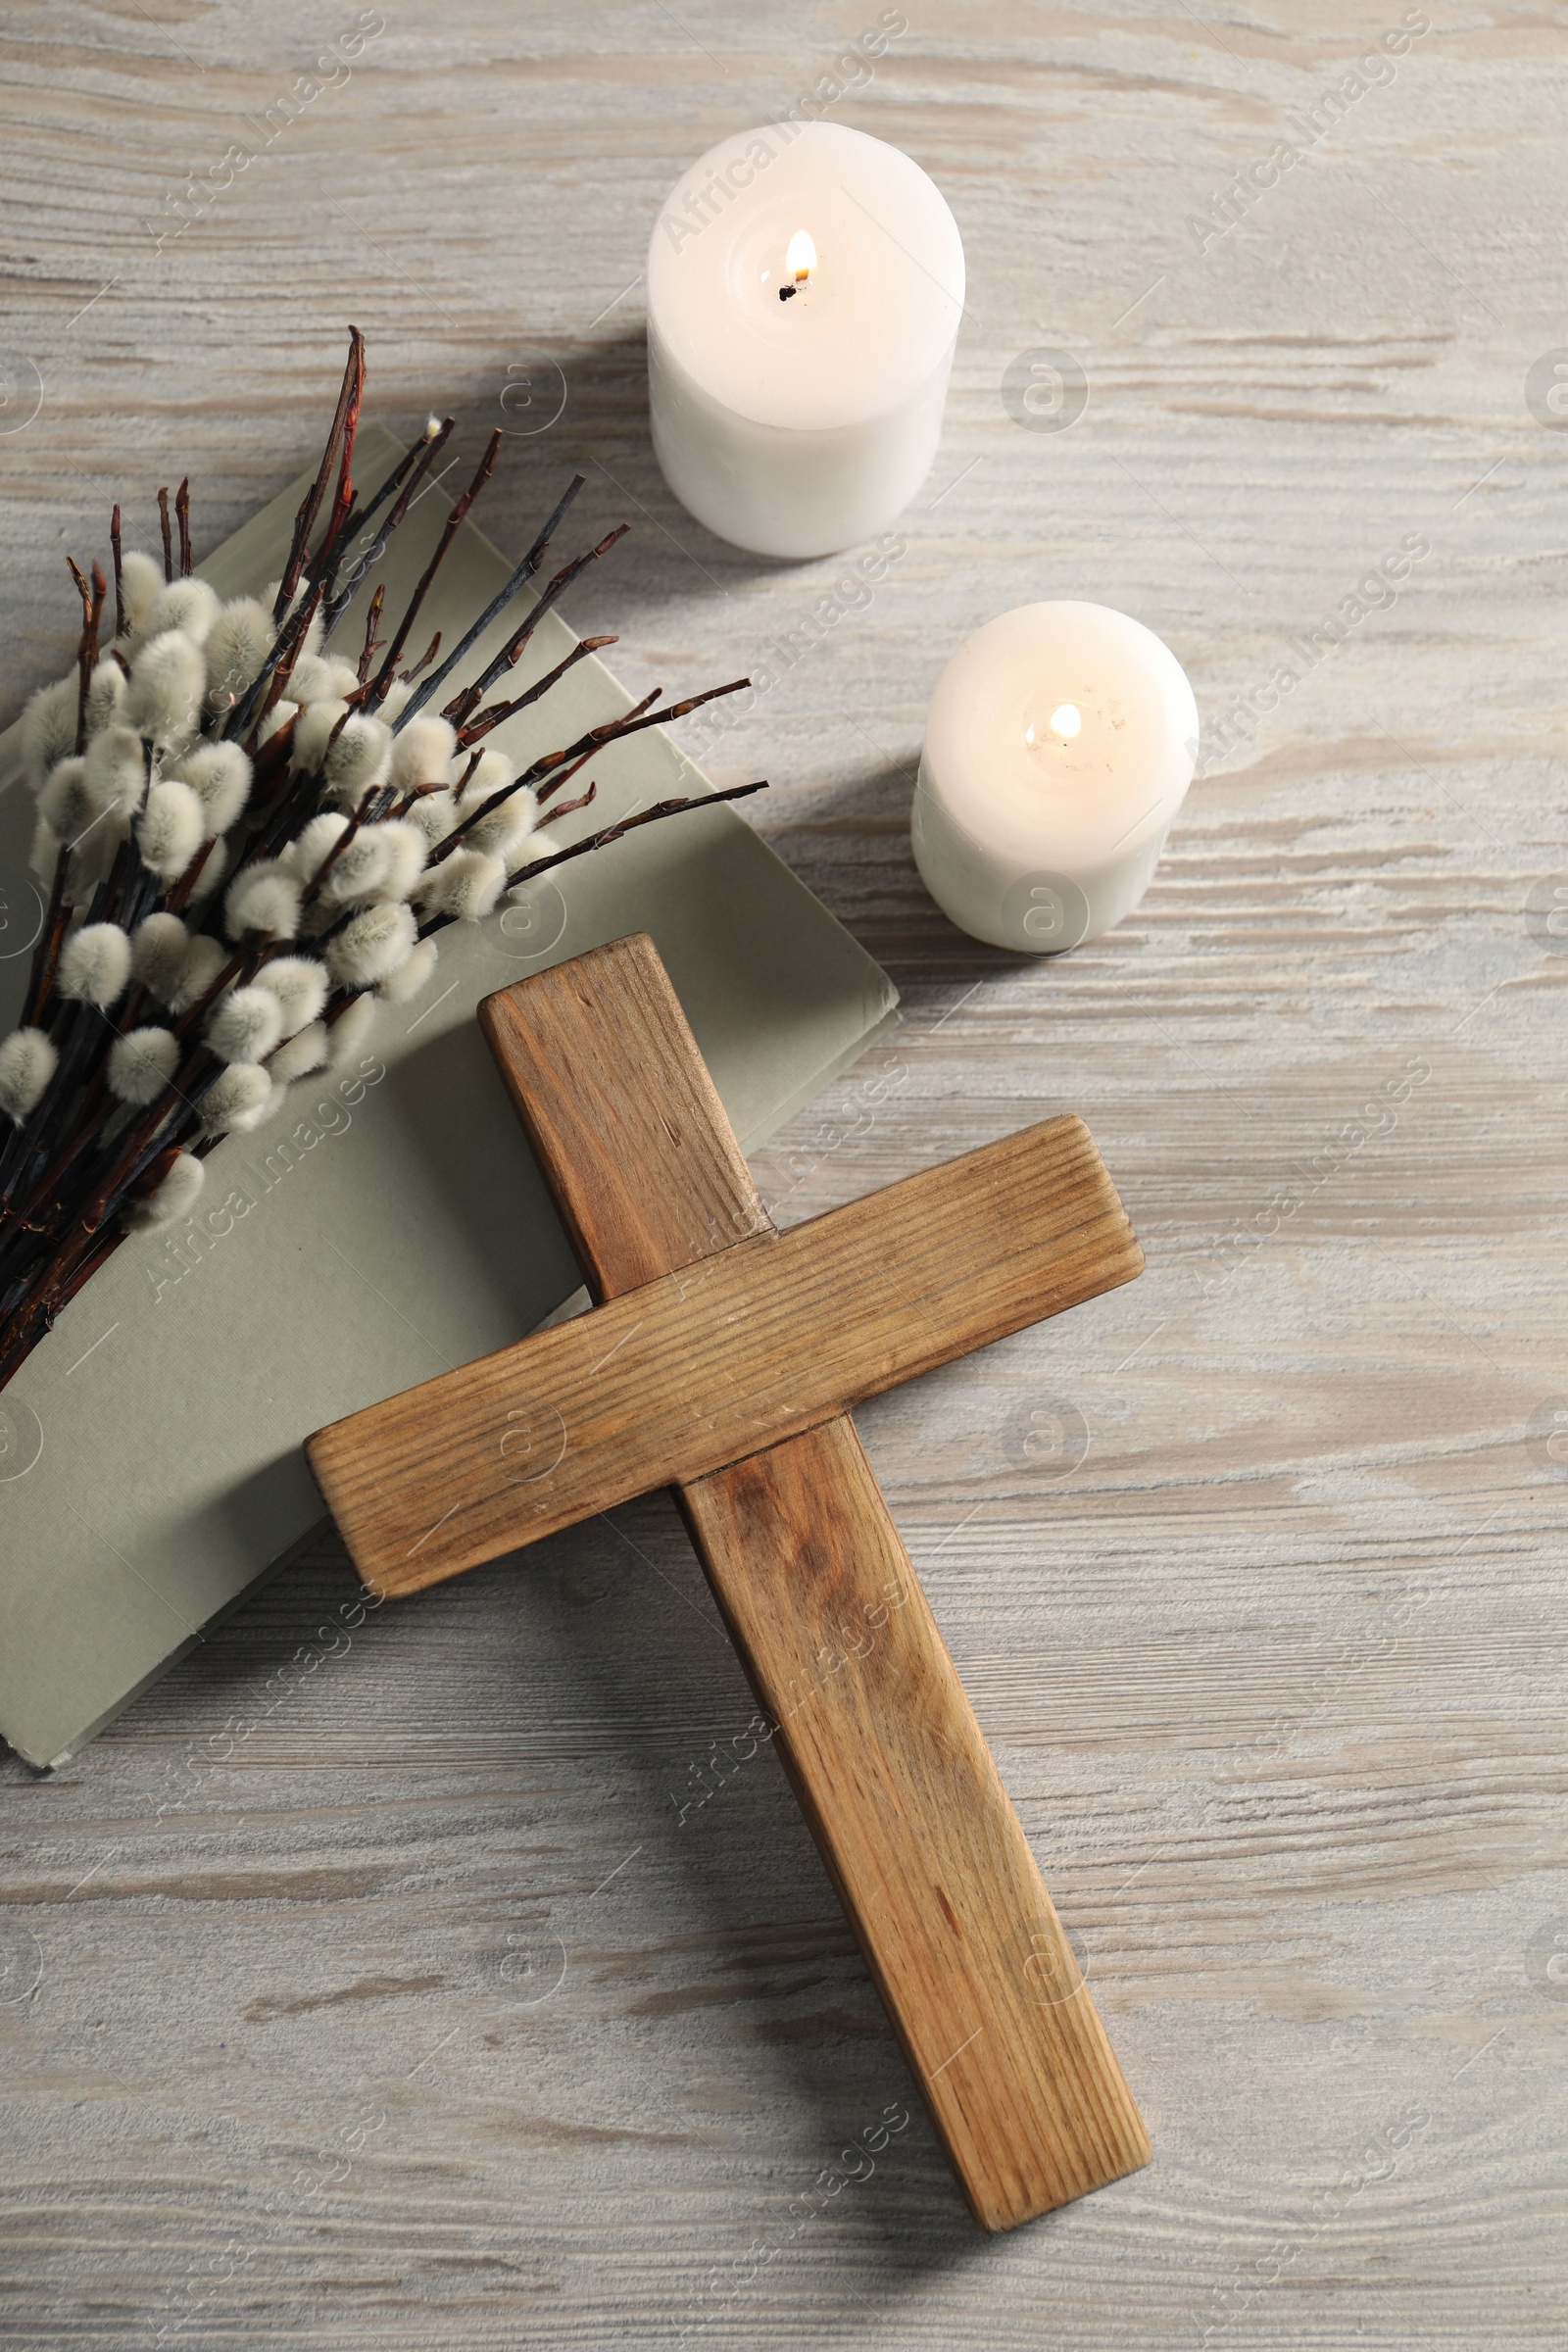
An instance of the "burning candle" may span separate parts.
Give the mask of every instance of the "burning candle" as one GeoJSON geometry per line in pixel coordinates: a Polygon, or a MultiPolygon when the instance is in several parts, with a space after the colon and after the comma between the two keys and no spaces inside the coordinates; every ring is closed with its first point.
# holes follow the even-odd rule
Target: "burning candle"
{"type": "Polygon", "coordinates": [[[728,139],[706,155],[678,184],[655,224],[648,261],[650,404],[655,451],[674,496],[714,534],[762,555],[807,558],[837,551],[885,530],[917,492],[936,451],[965,283],[961,240],[948,204],[925,172],[904,153],[856,130],[823,122],[771,124],[728,139]]]}
{"type": "Polygon", "coordinates": [[[1195,770],[1199,734],[1198,710],[1187,675],[1164,643],[1137,619],[1094,603],[1055,600],[1022,607],[994,619],[964,642],[941,675],[930,708],[910,828],[915,858],[926,886],[956,924],[981,941],[1027,954],[1058,954],[1109,929],[1138,905],[1195,770]]]}

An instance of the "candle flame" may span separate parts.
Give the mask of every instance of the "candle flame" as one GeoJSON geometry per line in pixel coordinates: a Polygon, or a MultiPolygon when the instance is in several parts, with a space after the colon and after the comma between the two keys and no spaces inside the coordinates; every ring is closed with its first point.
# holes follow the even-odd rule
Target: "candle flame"
{"type": "Polygon", "coordinates": [[[817,252],[809,233],[803,229],[795,232],[788,245],[785,260],[786,272],[792,276],[797,284],[804,283],[817,264],[817,252]]]}
{"type": "Polygon", "coordinates": [[[1049,723],[1053,730],[1064,740],[1071,740],[1081,732],[1082,716],[1077,707],[1071,704],[1062,704],[1052,712],[1049,723]]]}

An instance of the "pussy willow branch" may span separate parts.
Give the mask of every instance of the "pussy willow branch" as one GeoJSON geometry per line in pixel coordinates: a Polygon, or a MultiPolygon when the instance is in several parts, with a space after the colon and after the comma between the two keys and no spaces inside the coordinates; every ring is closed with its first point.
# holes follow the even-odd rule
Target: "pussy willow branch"
{"type": "MultiPolygon", "coordinates": [[[[210,1009],[227,988],[253,980],[270,958],[295,949],[319,955],[360,910],[354,902],[295,942],[251,933],[230,948],[201,998],[176,1016],[153,1005],[144,985],[134,980],[112,1016],[55,994],[60,952],[74,914],[131,928],[157,906],[184,914],[215,845],[206,843],[177,880],[164,882],[143,866],[131,829],[84,907],[67,899],[74,844],[61,849],[29,982],[26,1018],[51,1036],[60,1059],[40,1102],[0,1152],[0,1387],[122,1238],[118,1221],[127,1204],[157,1188],[182,1149],[204,1159],[221,1138],[202,1131],[202,1101],[223,1066],[200,1034],[210,1009]],[[113,1100],[107,1086],[107,1045],[143,1017],[146,1004],[181,1048],[174,1076],[153,1103],[135,1108],[113,1100]]],[[[350,353],[322,459],[296,515],[274,608],[275,634],[256,679],[216,734],[243,743],[253,760],[252,800],[223,846],[238,867],[280,851],[322,803],[322,772],[291,768],[292,717],[261,744],[260,731],[283,697],[318,610],[325,638],[408,514],[453,428],[450,417],[394,464],[362,508],[353,489],[353,456],[365,386],[364,338],[351,328],[350,353]],[[352,551],[379,516],[369,547],[352,551]]],[[[387,644],[382,635],[384,584],[370,596],[351,710],[376,708],[396,678],[413,685],[393,732],[427,706],[537,570],[584,480],[573,476],[524,558],[436,668],[440,633],[417,662],[397,670],[420,608],[464,517],[492,472],[501,437],[494,434],[387,644]]],[[[624,535],[622,525],[559,569],[475,683],[447,704],[473,770],[479,755],[471,749],[505,719],[536,703],[612,635],[583,639],[529,688],[485,708],[486,691],[519,661],[548,610],[624,535]]],[[[745,682],[737,681],[653,713],[654,697],[544,758],[469,815],[434,855],[436,864],[476,819],[526,784],[542,784],[549,800],[601,750],[643,726],[675,718],[745,682]]],[[[521,884],[667,815],[762,789],[756,783],[716,794],[667,800],[538,858],[515,878],[521,884]]],[[[84,613],[78,663],[78,720],[82,720],[108,588],[97,565],[88,583],[75,571],[84,613]]],[[[399,797],[386,785],[351,810],[335,855],[365,826],[411,806],[422,788],[399,797]]],[[[175,493],[179,577],[193,571],[187,478],[175,493]]],[[[126,634],[119,507],[112,521],[117,641],[126,634]]],[[[193,931],[220,940],[224,895],[218,889],[202,901],[193,931]]],[[[335,984],[319,1016],[331,1029],[365,991],[335,984]]],[[[176,576],[168,489],[158,496],[166,578],[176,576]]],[[[593,802],[593,783],[576,802],[558,802],[544,823],[557,823],[593,802]]],[[[315,873],[303,904],[318,909],[331,857],[315,873]]],[[[147,744],[138,811],[157,770],[147,744]]],[[[436,915],[419,928],[425,938],[456,918],[436,915]]],[[[129,667],[117,642],[110,656],[129,667]]]]}

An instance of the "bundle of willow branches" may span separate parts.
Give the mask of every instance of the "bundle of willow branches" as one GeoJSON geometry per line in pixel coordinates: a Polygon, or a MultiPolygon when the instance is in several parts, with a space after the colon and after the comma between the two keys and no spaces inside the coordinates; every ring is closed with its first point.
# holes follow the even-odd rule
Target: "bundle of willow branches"
{"type": "Polygon", "coordinates": [[[352,327],[348,367],[318,471],[297,514],[287,563],[268,601],[220,602],[193,570],[187,484],[175,497],[176,553],[167,490],[159,493],[164,560],[122,550],[119,507],[111,523],[116,633],[103,648],[107,579],[71,564],[84,615],[75,670],[33,696],[23,716],[24,758],[38,808],[33,867],[48,900],[20,1024],[0,1049],[0,1388],[129,1229],[187,1216],[202,1188],[205,1157],[227,1132],[254,1128],[277,1113],[293,1081],[362,1053],[377,1000],[409,1001],[430,981],[445,926],[478,920],[548,868],[681,809],[762,788],[664,802],[556,850],[548,828],[596,797],[592,780],[574,800],[556,797],[607,745],[739,689],[744,679],[653,712],[657,696],[517,770],[483,739],[612,637],[587,638],[527,690],[509,696],[505,686],[547,610],[625,533],[623,525],[551,575],[481,674],[431,709],[481,637],[534,577],[584,478],[574,477],[520,564],[443,660],[439,632],[419,658],[400,668],[421,607],[462,521],[491,474],[503,435],[493,434],[389,640],[382,636],[384,587],[373,588],[357,656],[332,650],[354,592],[371,576],[454,428],[439,420],[362,501],[351,470],[365,380],[364,338],[352,327]]]}

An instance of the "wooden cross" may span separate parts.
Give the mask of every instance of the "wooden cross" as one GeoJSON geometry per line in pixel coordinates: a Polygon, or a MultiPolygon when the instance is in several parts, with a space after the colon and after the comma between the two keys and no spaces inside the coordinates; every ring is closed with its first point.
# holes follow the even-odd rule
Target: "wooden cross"
{"type": "Polygon", "coordinates": [[[931,2117],[979,2224],[1006,2229],[1139,2168],[1151,2154],[1143,2124],[849,1415],[854,1403],[1134,1277],[1143,1257],[1086,1127],[1060,1116],[779,1235],[768,1219],[653,943],[639,935],[576,957],[485,1000],[478,1014],[598,1302],[591,1310],[323,1429],[307,1446],[314,1471],[361,1575],[381,1595],[402,1595],[664,1485],[670,1486],[931,2117]]]}

